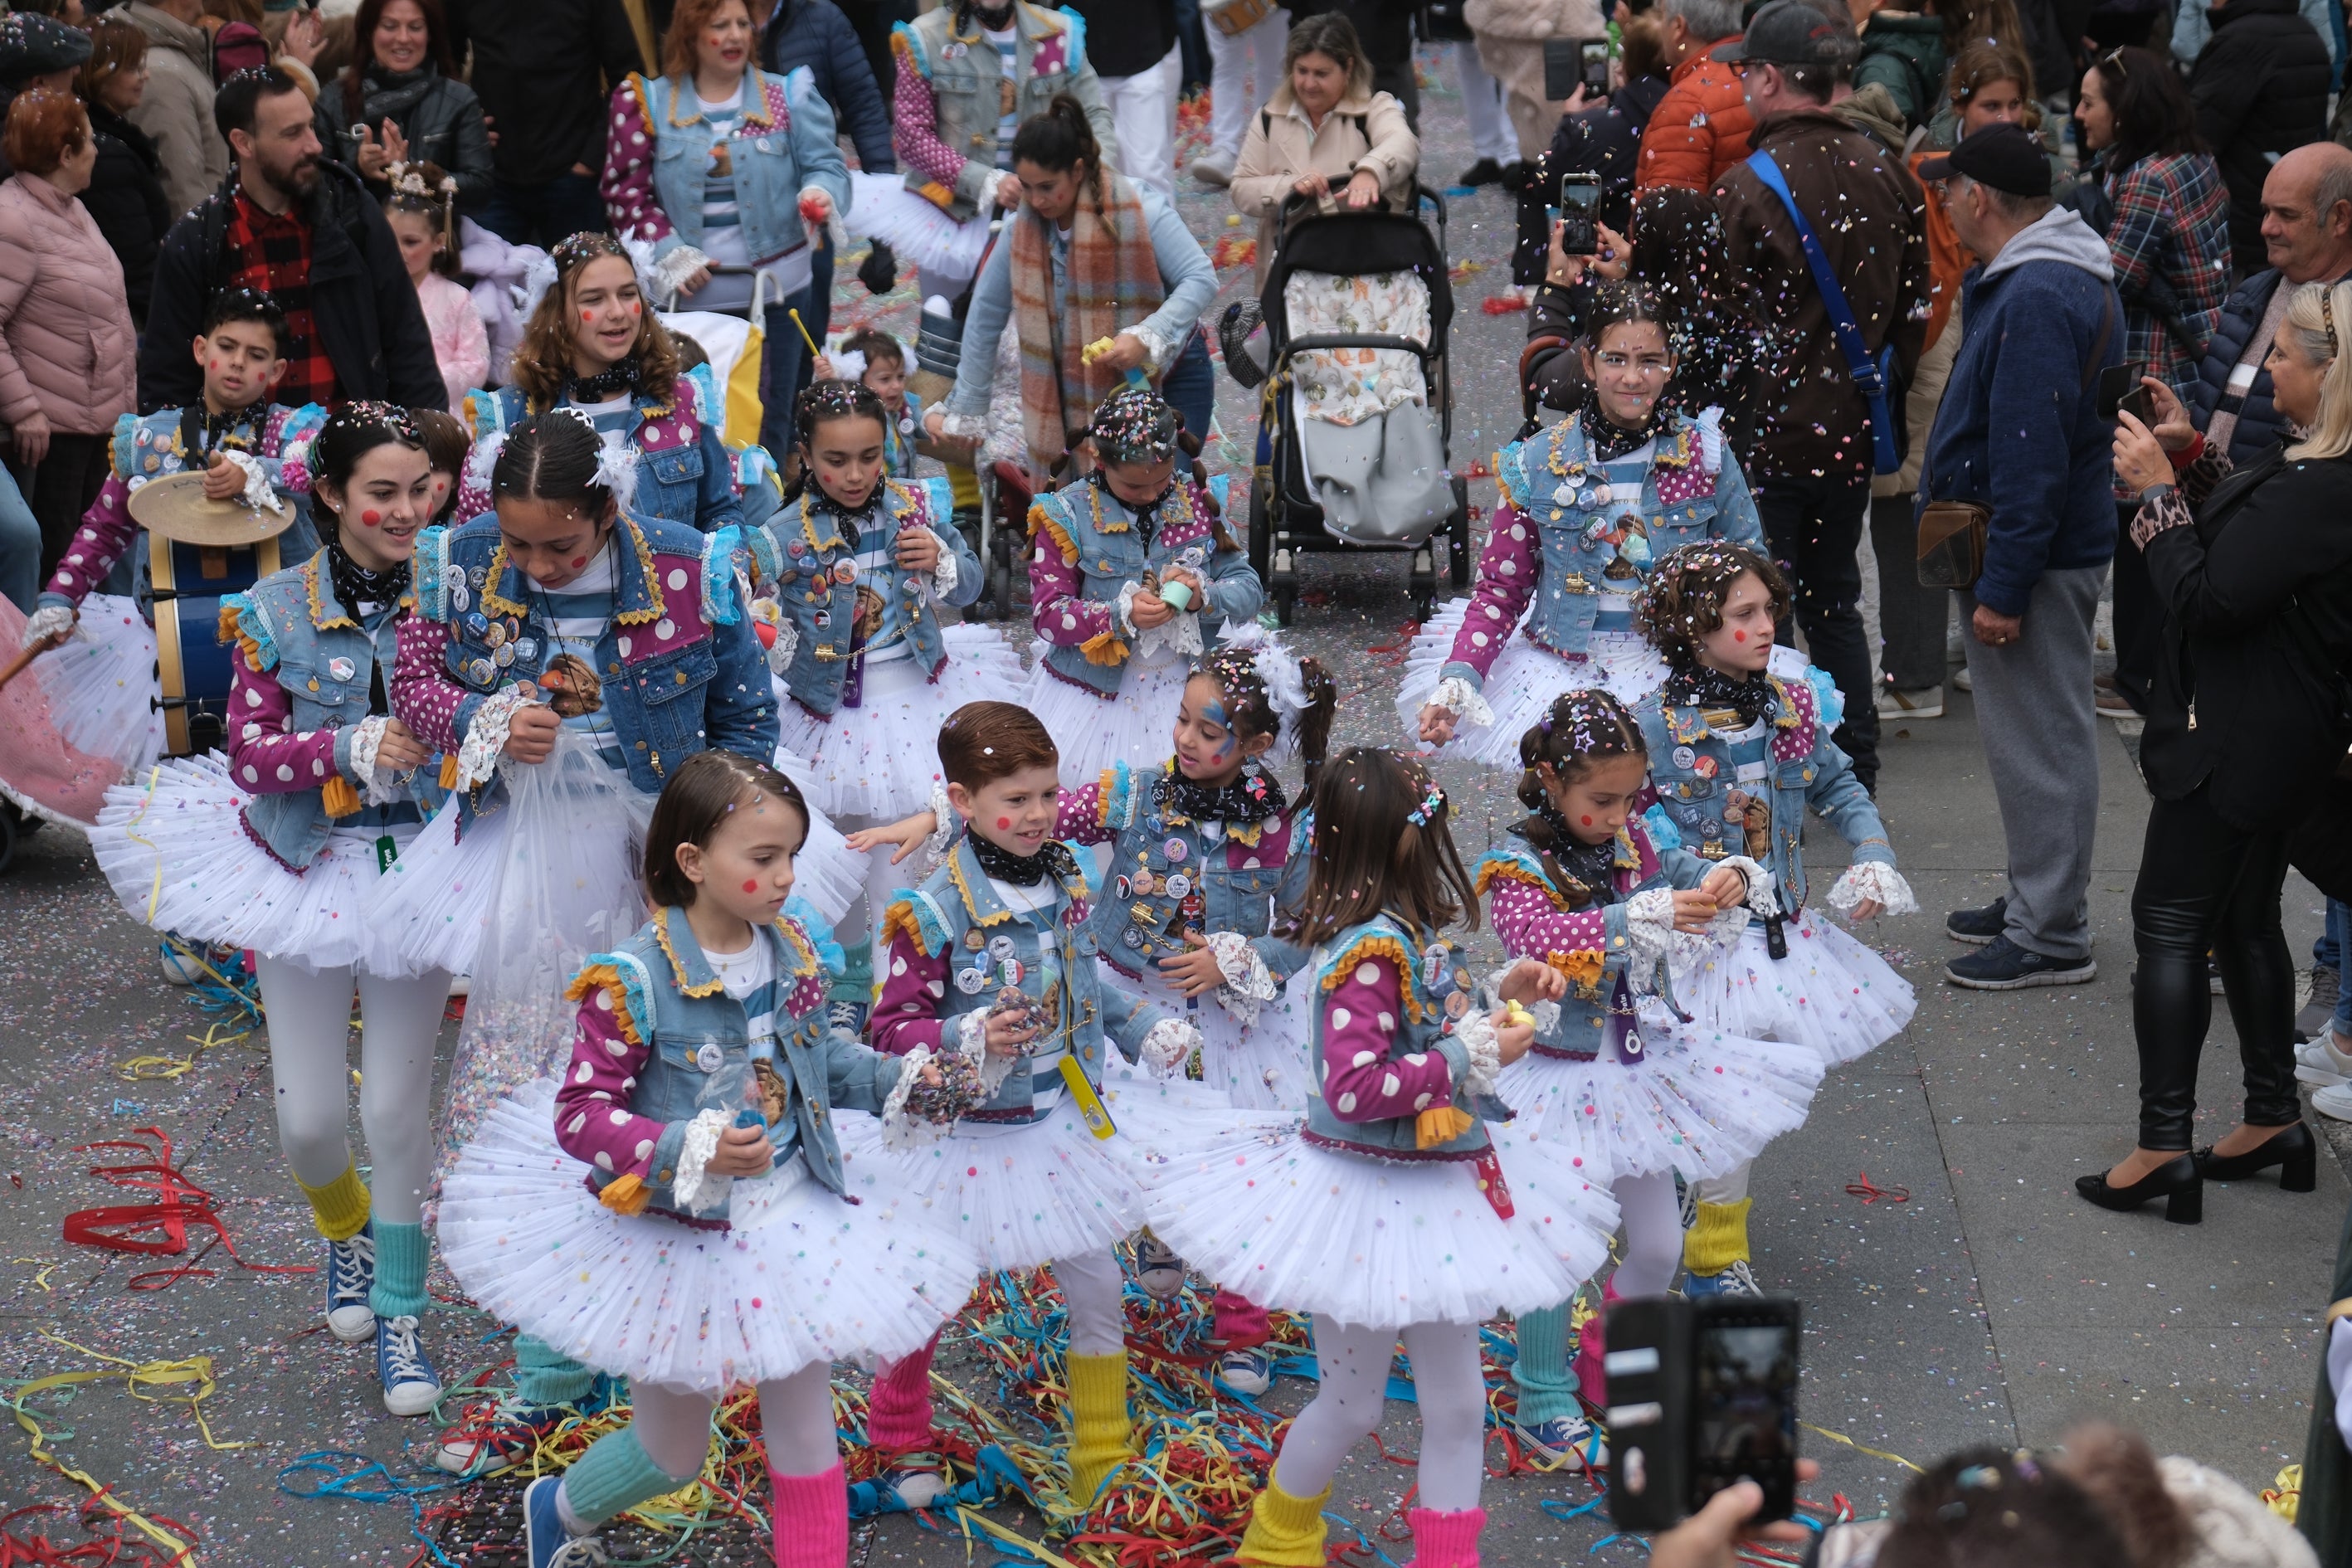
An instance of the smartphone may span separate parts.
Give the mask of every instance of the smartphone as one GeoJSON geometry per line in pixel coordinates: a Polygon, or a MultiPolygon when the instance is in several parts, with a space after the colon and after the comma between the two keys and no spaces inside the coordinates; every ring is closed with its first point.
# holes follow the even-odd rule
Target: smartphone
{"type": "Polygon", "coordinates": [[[1561,242],[1564,255],[1591,256],[1599,248],[1598,211],[1602,187],[1599,174],[1590,172],[1570,172],[1562,175],[1559,187],[1559,214],[1562,225],[1561,242]]]}
{"type": "Polygon", "coordinates": [[[1580,84],[1589,99],[1605,94],[1609,90],[1608,68],[1610,43],[1606,37],[1582,38],[1552,38],[1543,40],[1544,95],[1550,100],[1564,100],[1572,96],[1580,84]]]}
{"type": "Polygon", "coordinates": [[[1759,1520],[1787,1519],[1795,1508],[1796,1394],[1801,1325],[1799,1304],[1786,1298],[1717,1298],[1695,1301],[1660,1296],[1619,1301],[1608,1312],[1606,1355],[1608,1423],[1617,1453],[1608,1491],[1612,1517],[1622,1530],[1649,1533],[1671,1528],[1739,1479],[1754,1479],[1766,1494],[1759,1520]]]}
{"type": "Polygon", "coordinates": [[[1604,37],[1579,40],[1579,76],[1589,99],[1606,95],[1610,89],[1609,74],[1610,43],[1604,37]]]}
{"type": "Polygon", "coordinates": [[[2146,372],[2146,362],[2128,362],[2105,368],[2100,372],[2097,410],[2100,418],[2112,421],[2116,418],[2119,410],[2128,409],[2144,421],[2146,416],[2141,411],[2147,402],[2146,389],[2139,384],[2146,372]],[[2137,406],[2129,400],[2135,397],[2140,399],[2137,406]]]}

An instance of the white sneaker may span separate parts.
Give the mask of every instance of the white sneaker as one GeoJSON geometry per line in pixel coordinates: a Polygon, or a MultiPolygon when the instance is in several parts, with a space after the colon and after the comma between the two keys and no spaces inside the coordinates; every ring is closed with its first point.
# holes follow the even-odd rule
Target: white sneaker
{"type": "Polygon", "coordinates": [[[1972,692],[1973,687],[1969,668],[1964,665],[1950,677],[1949,684],[1959,690],[1972,692]]]}
{"type": "Polygon", "coordinates": [[[1148,1231],[1138,1238],[1135,1258],[1137,1284],[1154,1299],[1163,1300],[1173,1299],[1182,1289],[1185,1279],[1185,1267],[1182,1258],[1148,1231]]]}
{"type": "Polygon", "coordinates": [[[165,984],[176,987],[191,987],[207,976],[193,959],[174,947],[164,945],[159,949],[159,963],[165,984]]]}
{"type": "Polygon", "coordinates": [[[2352,1079],[2352,1058],[2336,1047],[2331,1028],[2315,1039],[2295,1049],[2297,1081],[2330,1089],[2352,1079]]]}
{"type": "Polygon", "coordinates": [[[1195,159],[1187,171],[1194,180],[1206,186],[1222,189],[1229,186],[1236,160],[1234,154],[1216,148],[1195,159]]]}
{"type": "Polygon", "coordinates": [[[1221,1355],[1217,1363],[1217,1377],[1236,1392],[1253,1397],[1266,1393],[1272,1384],[1272,1355],[1261,1346],[1228,1350],[1221,1355]]]}
{"type": "Polygon", "coordinates": [[[2312,1100],[2314,1110],[2335,1120],[2352,1121],[2352,1083],[2341,1083],[2332,1086],[2320,1088],[2315,1090],[2312,1100]]]}
{"type": "Polygon", "coordinates": [[[1895,721],[1940,718],[1945,713],[1943,689],[1940,685],[1922,689],[1907,689],[1882,685],[1876,695],[1875,707],[1878,715],[1883,721],[1895,721]]]}

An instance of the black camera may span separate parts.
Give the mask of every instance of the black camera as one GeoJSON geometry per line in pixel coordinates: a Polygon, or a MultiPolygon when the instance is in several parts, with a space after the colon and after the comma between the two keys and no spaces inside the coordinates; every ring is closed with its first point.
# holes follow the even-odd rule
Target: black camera
{"type": "Polygon", "coordinates": [[[1606,1324],[1607,1422],[1613,1451],[1608,1492],[1612,1518],[1624,1531],[1649,1534],[1668,1529],[1705,1505],[1716,1493],[1745,1478],[1759,1484],[1766,1498],[1759,1521],[1784,1520],[1794,1510],[1800,1309],[1793,1299],[1720,1296],[1693,1301],[1671,1296],[1618,1300],[1608,1310],[1606,1324]]]}

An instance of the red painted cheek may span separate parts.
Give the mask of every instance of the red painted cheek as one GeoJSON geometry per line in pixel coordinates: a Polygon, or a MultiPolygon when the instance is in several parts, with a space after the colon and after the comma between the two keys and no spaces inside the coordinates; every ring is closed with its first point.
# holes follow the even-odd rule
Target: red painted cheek
{"type": "Polygon", "coordinates": [[[1593,825],[1593,819],[1590,815],[1580,816],[1580,825],[1588,827],[1593,825]]]}
{"type": "Polygon", "coordinates": [[[383,514],[373,510],[365,510],[361,514],[361,521],[366,526],[373,528],[380,525],[383,514]]]}
{"type": "Polygon", "coordinates": [[[1748,633],[1743,629],[1735,629],[1734,634],[1735,641],[1743,643],[1748,640],[1748,633]]]}
{"type": "Polygon", "coordinates": [[[594,318],[594,311],[583,310],[581,313],[581,319],[583,324],[593,324],[594,318]]]}
{"type": "Polygon", "coordinates": [[[1012,826],[1011,818],[1004,816],[1001,816],[997,819],[995,826],[1000,830],[1009,830],[1012,826]]]}
{"type": "Polygon", "coordinates": [[[643,307],[640,301],[630,301],[626,307],[628,313],[633,317],[638,317],[642,315],[643,307]]]}
{"type": "Polygon", "coordinates": [[[755,879],[747,879],[742,885],[742,891],[747,894],[751,894],[758,891],[759,884],[755,879]]]}
{"type": "Polygon", "coordinates": [[[588,559],[583,555],[572,558],[570,563],[572,568],[576,571],[584,568],[588,559]]]}

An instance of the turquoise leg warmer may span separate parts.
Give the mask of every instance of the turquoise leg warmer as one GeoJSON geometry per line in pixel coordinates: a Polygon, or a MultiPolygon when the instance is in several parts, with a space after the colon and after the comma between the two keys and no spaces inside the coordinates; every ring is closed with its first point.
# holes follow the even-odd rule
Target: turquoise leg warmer
{"type": "Polygon", "coordinates": [[[829,1001],[846,1001],[861,1006],[871,1004],[873,979],[873,945],[870,937],[866,941],[841,943],[845,961],[842,972],[829,982],[827,992],[829,1001]]]}
{"type": "Polygon", "coordinates": [[[562,1484],[562,1500],[578,1521],[593,1527],[648,1500],[677,1490],[689,1479],[670,1477],[651,1460],[633,1428],[625,1428],[601,1438],[565,1473],[562,1484]]]}
{"type": "Polygon", "coordinates": [[[427,1243],[422,1225],[396,1225],[379,1222],[373,1226],[375,1241],[375,1271],[368,1304],[378,1318],[422,1317],[428,1303],[425,1285],[427,1262],[427,1243]]]}
{"type": "Polygon", "coordinates": [[[515,1342],[515,1381],[518,1393],[527,1403],[544,1405],[574,1404],[587,1396],[594,1386],[596,1378],[594,1371],[557,1352],[551,1346],[529,1335],[519,1335],[515,1342]]]}
{"type": "Polygon", "coordinates": [[[1517,1420],[1527,1426],[1581,1415],[1577,1382],[1570,1370],[1569,1350],[1570,1335],[1569,1304],[1522,1315],[1517,1320],[1517,1354],[1514,1375],[1518,1395],[1517,1420]]]}

